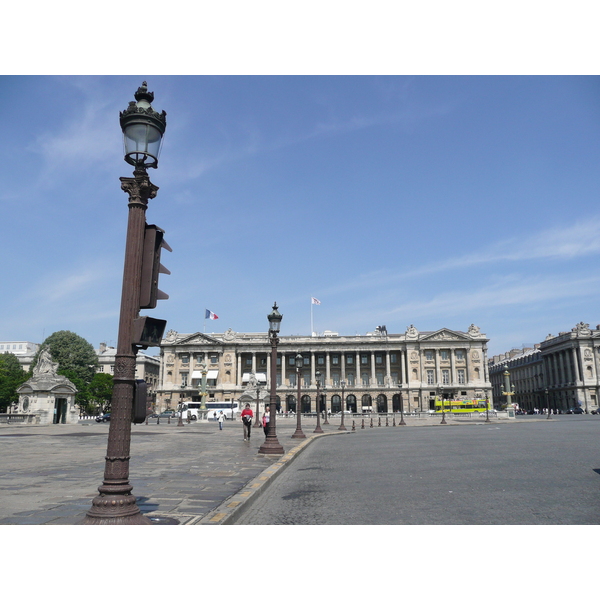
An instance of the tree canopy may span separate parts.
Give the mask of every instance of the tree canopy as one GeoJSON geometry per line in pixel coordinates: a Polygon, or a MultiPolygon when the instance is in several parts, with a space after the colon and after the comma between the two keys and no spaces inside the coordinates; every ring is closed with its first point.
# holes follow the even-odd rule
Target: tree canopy
{"type": "Polygon", "coordinates": [[[69,373],[89,385],[97,371],[98,364],[98,358],[92,345],[83,338],[70,331],[63,330],[51,334],[41,345],[32,362],[30,370],[32,372],[38,361],[39,355],[44,348],[48,347],[52,358],[59,365],[57,373],[70,379],[69,373]]]}
{"type": "Polygon", "coordinates": [[[8,405],[18,401],[18,395],[15,390],[29,378],[29,374],[22,368],[17,357],[11,353],[5,352],[0,355],[0,412],[6,412],[8,405]]]}

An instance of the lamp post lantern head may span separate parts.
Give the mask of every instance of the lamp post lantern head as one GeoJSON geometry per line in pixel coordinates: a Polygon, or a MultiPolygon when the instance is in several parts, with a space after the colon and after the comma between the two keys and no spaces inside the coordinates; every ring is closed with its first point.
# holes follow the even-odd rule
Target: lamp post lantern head
{"type": "Polygon", "coordinates": [[[154,93],[148,91],[145,80],[134,96],[137,102],[131,101],[126,110],[120,113],[120,124],[123,132],[125,161],[137,168],[145,169],[149,167],[156,168],[158,161],[162,139],[166,128],[166,112],[159,113],[150,105],[154,98],[154,93]]]}
{"type": "Polygon", "coordinates": [[[273,306],[272,312],[267,316],[269,323],[269,333],[275,336],[279,333],[282,316],[278,311],[276,301],[273,306]]]}

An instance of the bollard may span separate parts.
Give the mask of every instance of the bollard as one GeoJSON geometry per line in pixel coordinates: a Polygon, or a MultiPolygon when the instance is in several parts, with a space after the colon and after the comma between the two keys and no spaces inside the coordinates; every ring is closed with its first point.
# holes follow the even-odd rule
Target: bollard
{"type": "Polygon", "coordinates": [[[389,426],[388,417],[387,415],[386,417],[386,427],[387,427],[389,426]]]}
{"type": "Polygon", "coordinates": [[[365,428],[364,423],[364,417],[362,420],[361,429],[364,429],[365,428]]]}
{"type": "Polygon", "coordinates": [[[381,427],[381,417],[379,417],[378,420],[378,427],[381,427]]]}
{"type": "Polygon", "coordinates": [[[170,424],[171,418],[169,414],[168,420],[168,424],[170,424]]]}
{"type": "Polygon", "coordinates": [[[353,419],[352,424],[352,431],[355,431],[355,422],[353,419]]]}
{"type": "Polygon", "coordinates": [[[370,428],[373,428],[373,418],[370,418],[370,428]]]}
{"type": "Polygon", "coordinates": [[[393,421],[392,426],[394,427],[396,426],[395,415],[393,417],[393,421]]]}
{"type": "Polygon", "coordinates": [[[145,421],[145,424],[148,425],[149,417],[147,414],[145,421]]]}
{"type": "Polygon", "coordinates": [[[157,417],[157,425],[161,424],[160,423],[160,417],[157,417]]]}

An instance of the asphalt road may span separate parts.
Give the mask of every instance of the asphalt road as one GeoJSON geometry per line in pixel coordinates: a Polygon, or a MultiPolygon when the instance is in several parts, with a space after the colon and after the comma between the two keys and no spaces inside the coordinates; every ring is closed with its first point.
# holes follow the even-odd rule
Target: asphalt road
{"type": "Polygon", "coordinates": [[[518,418],[516,422],[469,426],[408,427],[361,429],[347,435],[318,438],[281,473],[265,493],[237,519],[236,524],[328,524],[381,525],[404,524],[424,525],[511,524],[517,525],[600,524],[600,418],[588,415],[560,415],[549,421],[518,418]]]}

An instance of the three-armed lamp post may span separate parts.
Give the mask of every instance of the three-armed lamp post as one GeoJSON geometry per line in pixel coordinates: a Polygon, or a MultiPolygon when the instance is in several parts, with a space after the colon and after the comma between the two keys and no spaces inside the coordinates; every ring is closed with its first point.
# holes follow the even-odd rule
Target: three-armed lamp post
{"type": "Polygon", "coordinates": [[[135,373],[137,348],[134,342],[134,322],[139,315],[141,304],[142,267],[146,226],[145,217],[148,201],[156,196],[158,188],[150,182],[147,169],[157,167],[162,138],[166,128],[166,112],[158,113],[151,106],[154,96],[153,92],[149,92],[145,81],[134,95],[136,102],[131,101],[127,109],[120,114],[120,122],[124,137],[125,161],[134,167],[133,178],[120,177],[121,187],[129,196],[129,209],[117,349],[115,364],[111,414],[103,484],[98,489],[99,495],[93,499],[91,507],[82,524],[151,524],[150,520],[142,515],[131,492],[133,487],[129,484],[129,468],[132,414],[136,382],[135,373]]]}
{"type": "Polygon", "coordinates": [[[301,425],[301,382],[302,372],[303,356],[298,352],[295,360],[296,364],[297,376],[297,406],[296,404],[297,422],[296,429],[294,433],[291,437],[295,439],[302,439],[306,437],[302,430],[301,425]]]}
{"type": "Polygon", "coordinates": [[[269,338],[271,343],[270,402],[269,430],[264,442],[257,452],[260,454],[284,454],[284,450],[277,438],[276,433],[276,396],[277,374],[277,353],[278,335],[282,318],[282,315],[278,312],[276,303],[275,302],[272,311],[268,316],[269,326],[269,338]]]}
{"type": "MultiPolygon", "coordinates": [[[[400,406],[400,416],[401,414],[399,426],[400,425],[406,425],[406,423],[404,420],[404,411],[403,398],[402,391],[399,392],[400,406]]],[[[400,383],[399,388],[402,388],[402,385],[400,383]]]]}
{"type": "Polygon", "coordinates": [[[342,431],[346,431],[346,426],[345,428],[344,423],[345,403],[344,394],[346,383],[343,379],[340,383],[341,389],[342,390],[341,397],[341,424],[338,430],[342,431]]]}
{"type": "Polygon", "coordinates": [[[313,433],[320,433],[318,434],[324,433],[321,427],[320,421],[321,401],[321,397],[320,382],[321,374],[318,370],[315,374],[316,376],[316,386],[317,390],[316,399],[316,412],[317,422],[316,427],[313,433]]]}

